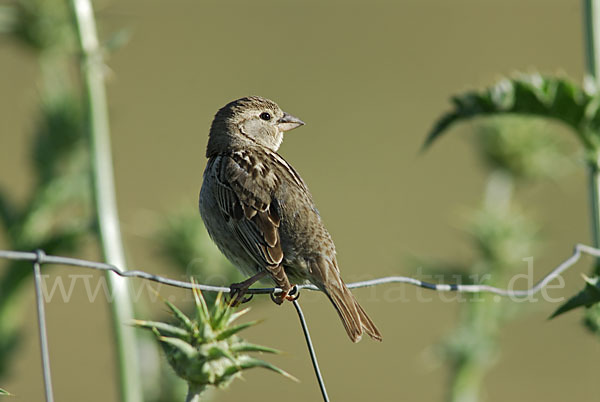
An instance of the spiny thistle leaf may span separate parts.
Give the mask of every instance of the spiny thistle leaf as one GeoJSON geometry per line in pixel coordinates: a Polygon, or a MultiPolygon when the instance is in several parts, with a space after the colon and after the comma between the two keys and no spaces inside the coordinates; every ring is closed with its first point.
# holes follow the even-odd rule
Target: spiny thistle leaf
{"type": "Polygon", "coordinates": [[[157,339],[165,345],[165,347],[163,347],[171,352],[167,354],[179,353],[183,355],[186,359],[191,360],[197,357],[198,353],[196,349],[193,346],[181,339],[161,336],[157,339]]]}
{"type": "Polygon", "coordinates": [[[211,311],[212,319],[215,327],[222,327],[228,325],[231,320],[232,312],[233,310],[227,307],[222,301],[222,294],[220,291],[214,301],[211,311]]]}
{"type": "Polygon", "coordinates": [[[167,336],[179,338],[183,340],[188,340],[190,334],[186,330],[176,326],[161,322],[153,321],[137,320],[133,320],[132,324],[138,327],[148,329],[156,329],[161,336],[167,336]]]}
{"type": "MultiPolygon", "coordinates": [[[[210,314],[205,300],[202,295],[200,290],[196,288],[192,289],[196,306],[197,315],[197,319],[201,322],[210,320],[210,314]]],[[[195,284],[195,281],[192,277],[192,283],[195,284]]]]}
{"type": "Polygon", "coordinates": [[[515,79],[503,79],[498,84],[480,91],[473,91],[452,97],[454,109],[440,118],[430,132],[422,148],[427,148],[444,132],[455,123],[477,117],[494,116],[512,114],[525,115],[552,119],[560,121],[572,128],[587,150],[597,149],[600,145],[600,139],[594,133],[600,126],[600,102],[597,96],[586,92],[580,87],[566,79],[551,77],[544,77],[538,74],[520,76],[515,79]]]}
{"type": "Polygon", "coordinates": [[[207,356],[209,360],[214,360],[223,357],[227,359],[231,362],[237,365],[237,361],[233,353],[224,348],[217,345],[210,347],[207,352],[207,356]]]}
{"type": "Polygon", "coordinates": [[[279,353],[274,349],[249,343],[235,335],[244,329],[256,324],[256,321],[232,326],[235,319],[246,313],[248,309],[233,313],[233,308],[223,301],[222,295],[217,295],[214,306],[209,310],[200,290],[193,288],[196,308],[195,320],[188,318],[177,308],[166,300],[164,300],[176,317],[178,326],[157,322],[138,320],[132,322],[138,327],[151,330],[160,342],[169,363],[177,375],[188,382],[189,392],[193,395],[198,394],[208,386],[225,387],[244,370],[256,367],[265,368],[297,381],[293,376],[271,364],[244,354],[250,352],[279,353]]]}
{"type": "Polygon", "coordinates": [[[191,331],[193,332],[197,327],[193,321],[191,320],[180,310],[177,307],[167,300],[164,300],[165,303],[173,313],[177,320],[184,326],[186,330],[191,331]]]}
{"type": "Polygon", "coordinates": [[[297,378],[283,370],[265,361],[248,356],[244,356],[240,364],[241,369],[247,369],[256,367],[260,367],[268,369],[284,376],[296,382],[300,382],[297,378]]]}
{"type": "Polygon", "coordinates": [[[264,346],[254,344],[250,343],[241,343],[234,345],[230,348],[236,353],[247,352],[258,352],[265,353],[280,354],[281,352],[276,349],[264,346]]]}
{"type": "Polygon", "coordinates": [[[216,339],[218,340],[222,340],[226,339],[243,330],[247,328],[255,325],[259,323],[259,321],[253,321],[251,322],[245,323],[234,326],[225,330],[224,330],[217,335],[216,339]]]}
{"type": "MultiPolygon", "coordinates": [[[[229,325],[235,321],[239,318],[244,315],[250,311],[250,308],[245,308],[233,313],[229,314],[227,318],[227,321],[223,324],[225,325],[229,325]]],[[[231,309],[227,309],[231,312],[234,311],[231,309]]]]}
{"type": "Polygon", "coordinates": [[[576,308],[584,306],[589,307],[600,302],[600,277],[590,278],[584,276],[585,284],[584,289],[570,299],[557,309],[550,317],[551,319],[576,308]]]}

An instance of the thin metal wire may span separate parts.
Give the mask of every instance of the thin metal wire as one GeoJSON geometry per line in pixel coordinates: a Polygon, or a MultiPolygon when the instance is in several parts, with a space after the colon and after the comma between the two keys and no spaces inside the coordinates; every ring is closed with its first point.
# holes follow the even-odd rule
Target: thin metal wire
{"type": "Polygon", "coordinates": [[[329,398],[326,389],[320,370],[308,328],[302,311],[298,302],[297,298],[292,302],[297,312],[302,328],[313,366],[321,392],[324,401],[329,402],[329,398]]]}
{"type": "Polygon", "coordinates": [[[35,254],[37,258],[33,263],[35,289],[38,318],[38,323],[43,374],[44,382],[44,386],[46,402],[53,402],[53,396],[48,345],[47,336],[45,314],[45,309],[41,283],[42,281],[40,269],[41,261],[45,255],[42,250],[37,250],[35,254]]]}
{"type": "MultiPolygon", "coordinates": [[[[111,271],[122,277],[136,277],[172,286],[191,289],[195,288],[206,291],[222,292],[229,293],[231,288],[193,283],[175,280],[137,270],[128,270],[124,271],[110,264],[66,257],[47,255],[39,249],[36,253],[4,250],[0,250],[0,258],[33,262],[38,312],[38,319],[46,397],[47,402],[53,401],[43,300],[42,296],[40,266],[44,264],[55,264],[88,268],[106,271],[111,271]]],[[[553,280],[576,263],[583,254],[600,257],[600,249],[581,244],[577,244],[572,255],[545,276],[532,287],[524,290],[503,289],[487,285],[433,284],[409,277],[393,276],[347,284],[348,288],[360,288],[392,283],[404,283],[436,291],[452,291],[472,293],[485,292],[492,293],[500,296],[519,297],[528,297],[537,293],[553,280]]],[[[324,401],[329,401],[305,319],[297,300],[292,301],[300,320],[311,359],[324,401]]],[[[278,288],[251,288],[247,293],[254,294],[275,294],[282,291],[278,288]]],[[[298,285],[297,289],[319,290],[315,285],[298,285]]]]}
{"type": "MultiPolygon", "coordinates": [[[[572,255],[540,280],[531,288],[523,290],[504,289],[487,285],[434,284],[409,277],[399,276],[392,276],[357,282],[347,284],[348,288],[359,288],[394,283],[403,283],[437,291],[453,291],[469,293],[493,293],[501,296],[516,297],[528,297],[534,295],[542,289],[550,282],[572,266],[580,259],[583,254],[600,257],[600,249],[581,244],[577,244],[572,255]]],[[[180,281],[152,274],[138,270],[128,270],[124,271],[110,264],[103,263],[73,258],[47,255],[43,254],[39,264],[55,264],[82,267],[106,271],[111,271],[123,277],[136,277],[172,286],[191,289],[195,288],[205,291],[222,292],[226,293],[230,292],[229,287],[216,286],[180,281]]],[[[15,260],[36,261],[37,257],[35,253],[28,252],[0,250],[0,258],[15,260]]],[[[282,292],[280,288],[250,288],[247,294],[269,294],[282,292]]],[[[316,286],[308,284],[300,284],[297,289],[319,290],[316,286]]]]}

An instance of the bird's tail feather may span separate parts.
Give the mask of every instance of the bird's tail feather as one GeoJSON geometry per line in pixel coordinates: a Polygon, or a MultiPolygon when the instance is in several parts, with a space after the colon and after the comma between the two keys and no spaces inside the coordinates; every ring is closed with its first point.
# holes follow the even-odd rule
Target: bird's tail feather
{"type": "Polygon", "coordinates": [[[363,309],[358,303],[348,288],[341,281],[341,286],[332,285],[325,288],[326,293],[332,302],[340,317],[348,335],[353,342],[357,342],[360,340],[364,330],[371,338],[380,341],[382,340],[382,335],[363,309]]]}

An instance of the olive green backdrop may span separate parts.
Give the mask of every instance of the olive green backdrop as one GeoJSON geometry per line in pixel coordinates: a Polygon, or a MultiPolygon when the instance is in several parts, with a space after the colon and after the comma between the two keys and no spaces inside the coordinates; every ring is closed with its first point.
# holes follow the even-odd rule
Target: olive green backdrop
{"type": "MultiPolygon", "coordinates": [[[[578,81],[584,72],[580,2],[572,1],[252,1],[185,1],[113,0],[95,2],[103,37],[123,27],[132,29],[131,42],[107,60],[111,72],[108,87],[118,201],[131,266],[168,276],[172,271],[158,257],[151,237],[154,222],[169,211],[182,207],[195,209],[205,161],[204,152],[209,124],[216,110],[230,100],[253,93],[270,98],[308,124],[288,134],[280,152],[303,176],[337,245],[340,266],[347,281],[397,274],[417,274],[405,257],[416,255],[451,260],[466,259],[471,253],[460,227],[464,210],[480,202],[485,168],[474,153],[468,124],[456,128],[424,155],[418,149],[435,118],[449,108],[449,95],[492,83],[502,75],[524,70],[564,74],[578,81]]],[[[434,345],[451,329],[459,307],[433,294],[398,285],[354,292],[385,336],[381,345],[366,339],[356,345],[349,342],[333,309],[321,295],[304,292],[302,300],[332,400],[443,401],[447,371],[436,361],[434,345]]],[[[580,313],[568,314],[550,322],[546,319],[558,304],[522,304],[525,313],[502,329],[500,362],[486,375],[485,401],[595,401],[600,367],[600,344],[579,325],[580,313]]],[[[70,304],[56,300],[48,306],[49,334],[56,400],[65,401],[116,401],[109,317],[104,301],[88,302],[83,286],[77,286],[70,304]]],[[[320,398],[295,312],[289,303],[281,307],[257,302],[250,316],[267,320],[245,334],[249,339],[287,352],[271,360],[301,379],[300,385],[257,368],[218,396],[218,400],[265,400],[306,401],[320,398]]],[[[30,183],[27,148],[37,100],[35,59],[5,39],[0,44],[0,185],[23,197],[30,183]]],[[[525,190],[525,204],[542,225],[548,251],[535,256],[536,278],[570,254],[573,243],[589,241],[584,167],[563,179],[525,190]]],[[[17,395],[13,401],[42,401],[42,385],[32,291],[25,296],[30,303],[24,342],[5,388],[17,395]]],[[[552,296],[568,295],[580,286],[578,272],[566,274],[567,290],[550,292],[552,296]]],[[[52,276],[74,273],[67,268],[48,270],[52,276]]],[[[161,288],[161,294],[183,297],[181,292],[161,288]]],[[[158,302],[153,309],[165,310],[158,302]]]]}

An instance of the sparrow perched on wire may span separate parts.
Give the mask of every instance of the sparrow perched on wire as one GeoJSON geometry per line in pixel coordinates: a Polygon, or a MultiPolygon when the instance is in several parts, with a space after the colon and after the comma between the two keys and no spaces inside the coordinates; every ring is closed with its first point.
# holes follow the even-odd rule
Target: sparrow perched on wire
{"type": "Polygon", "coordinates": [[[303,125],[301,120],[282,111],[278,105],[267,99],[254,96],[235,100],[218,111],[211,125],[206,154],[208,161],[205,170],[199,201],[200,213],[210,236],[226,257],[250,279],[230,286],[237,304],[251,285],[262,278],[269,277],[283,290],[275,297],[278,304],[290,297],[291,283],[312,283],[326,294],[335,307],[351,340],[358,343],[364,331],[374,339],[382,340],[381,334],[351,293],[340,276],[334,244],[321,219],[306,185],[297,172],[277,152],[283,140],[283,133],[303,125]]]}

